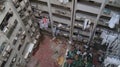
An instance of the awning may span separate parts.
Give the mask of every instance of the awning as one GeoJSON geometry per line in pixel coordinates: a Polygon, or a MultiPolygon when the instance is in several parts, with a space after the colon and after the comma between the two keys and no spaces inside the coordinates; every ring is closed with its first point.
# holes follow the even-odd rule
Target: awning
{"type": "Polygon", "coordinates": [[[28,57],[29,53],[31,53],[34,47],[34,45],[35,44],[31,43],[27,45],[29,46],[26,47],[24,58],[26,59],[28,57]]]}

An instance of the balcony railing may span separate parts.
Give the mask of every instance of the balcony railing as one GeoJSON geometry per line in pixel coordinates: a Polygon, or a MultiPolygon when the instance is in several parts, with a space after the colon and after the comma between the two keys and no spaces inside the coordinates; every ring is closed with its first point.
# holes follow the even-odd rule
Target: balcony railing
{"type": "Polygon", "coordinates": [[[15,21],[13,26],[12,26],[7,34],[7,37],[10,38],[17,25],[18,23],[19,22],[15,21]]]}

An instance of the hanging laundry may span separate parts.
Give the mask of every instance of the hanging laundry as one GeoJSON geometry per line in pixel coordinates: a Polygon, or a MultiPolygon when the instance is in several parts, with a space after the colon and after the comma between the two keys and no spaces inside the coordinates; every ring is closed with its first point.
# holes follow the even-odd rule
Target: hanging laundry
{"type": "Polygon", "coordinates": [[[57,26],[53,27],[52,31],[55,37],[56,30],[56,27],[57,26]]]}
{"type": "Polygon", "coordinates": [[[61,25],[63,24],[58,24],[57,28],[58,26],[58,28],[63,26],[61,25]]]}
{"type": "Polygon", "coordinates": [[[117,37],[116,35],[110,35],[112,34],[108,35],[107,43],[109,43],[109,46],[113,46],[111,45],[112,43],[117,37]]]}
{"type": "Polygon", "coordinates": [[[47,20],[45,16],[43,19],[43,23],[47,23],[47,20]]]}
{"type": "Polygon", "coordinates": [[[80,34],[80,31],[78,29],[77,39],[78,41],[82,41],[83,38],[82,37],[80,34]]]}
{"type": "Polygon", "coordinates": [[[111,46],[113,45],[111,45],[113,41],[117,38],[118,35],[115,33],[113,34],[109,33],[108,35],[107,31],[103,31],[101,35],[99,36],[103,39],[101,44],[104,45],[102,44],[108,43],[110,47],[111,46]]]}
{"type": "Polygon", "coordinates": [[[49,20],[49,18],[48,20],[45,16],[44,18],[40,19],[39,24],[41,29],[47,29],[48,28],[49,20]]]}
{"type": "Polygon", "coordinates": [[[57,36],[60,32],[60,30],[58,29],[56,29],[55,36],[57,36]]]}
{"type": "Polygon", "coordinates": [[[26,4],[28,1],[28,0],[24,0],[26,4]]]}
{"type": "Polygon", "coordinates": [[[103,31],[101,35],[100,36],[103,40],[102,41],[102,45],[106,43],[108,35],[107,36],[107,31],[103,31]]]}
{"type": "Polygon", "coordinates": [[[115,26],[115,24],[119,24],[119,20],[120,16],[116,14],[114,14],[108,23],[110,24],[108,24],[110,28],[114,28],[115,26]]]}
{"type": "Polygon", "coordinates": [[[91,23],[90,19],[85,19],[84,22],[83,30],[86,30],[84,29],[89,28],[91,23]]]}
{"type": "Polygon", "coordinates": [[[40,28],[43,29],[44,27],[43,20],[40,20],[39,23],[40,28]]]}
{"type": "Polygon", "coordinates": [[[65,1],[63,0],[59,0],[60,3],[63,3],[65,1]]]}
{"type": "Polygon", "coordinates": [[[120,59],[116,57],[112,56],[114,57],[107,57],[104,61],[104,65],[107,66],[110,64],[119,65],[120,63],[120,59]]]}
{"type": "Polygon", "coordinates": [[[77,36],[77,40],[80,41],[82,41],[83,37],[79,34],[77,36]]]}
{"type": "Polygon", "coordinates": [[[68,3],[70,1],[68,0],[64,0],[64,4],[68,3]]]}
{"type": "Polygon", "coordinates": [[[82,54],[81,53],[81,51],[79,50],[75,53],[78,55],[82,54]]]}
{"type": "Polygon", "coordinates": [[[111,14],[111,10],[106,8],[103,10],[103,12],[104,14],[109,15],[111,14]]]}
{"type": "Polygon", "coordinates": [[[59,0],[60,3],[65,4],[69,2],[69,0],[59,0]]]}

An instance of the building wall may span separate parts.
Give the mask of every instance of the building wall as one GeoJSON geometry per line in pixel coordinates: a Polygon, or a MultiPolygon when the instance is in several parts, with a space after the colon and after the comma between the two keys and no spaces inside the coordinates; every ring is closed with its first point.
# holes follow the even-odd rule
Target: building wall
{"type": "MultiPolygon", "coordinates": [[[[62,35],[71,39],[72,37],[72,40],[77,40],[78,35],[78,31],[81,33],[79,33],[82,38],[82,43],[83,41],[87,42],[91,39],[92,33],[94,29],[94,25],[97,33],[98,32],[100,33],[104,30],[109,30],[114,31],[108,27],[108,23],[106,22],[110,22],[109,21],[113,15],[114,14],[119,14],[120,8],[119,3],[116,4],[114,3],[118,1],[116,0],[117,1],[101,0],[68,0],[68,2],[66,3],[62,3],[58,0],[38,0],[36,1],[31,1],[32,5],[36,8],[42,13],[40,14],[45,14],[45,15],[47,14],[50,18],[51,22],[52,22],[50,26],[53,26],[61,24],[64,26],[59,29],[62,29],[60,33],[62,35]],[[86,19],[89,19],[91,22],[90,27],[88,29],[84,30],[83,29],[85,21],[84,23],[85,18],[86,19]],[[115,4],[112,4],[113,3],[115,4]]],[[[94,37],[98,37],[100,35],[96,34],[95,35],[94,37]]]]}
{"type": "MultiPolygon", "coordinates": [[[[24,10],[18,11],[17,11],[18,9],[14,6],[18,3],[18,4],[21,3],[16,0],[17,3],[14,3],[15,0],[11,1],[13,0],[6,0],[4,3],[5,7],[4,11],[1,12],[0,17],[1,17],[0,20],[0,26],[3,23],[8,22],[8,24],[6,25],[2,25],[4,26],[4,29],[3,30],[1,29],[0,31],[0,47],[1,51],[0,56],[0,66],[3,67],[20,67],[25,66],[27,62],[29,59],[30,58],[25,58],[25,55],[27,52],[26,53],[23,51],[28,49],[30,48],[25,46],[31,43],[36,45],[36,42],[38,38],[36,38],[36,36],[40,36],[39,29],[36,27],[38,27],[37,23],[34,23],[32,17],[28,18],[28,16],[31,16],[31,14],[25,15],[26,14],[28,14],[23,11],[24,10]],[[7,14],[10,10],[13,14],[14,15],[7,20],[3,20],[6,18],[7,14]],[[20,14],[21,11],[23,15],[24,15],[26,16],[21,17],[20,14]],[[17,22],[17,24],[15,23],[13,22],[17,22]],[[6,32],[5,30],[6,28],[6,32]],[[24,56],[23,54],[24,52],[24,56]],[[27,18],[29,19],[26,19],[27,18]],[[24,24],[25,23],[27,24],[24,24]],[[31,32],[28,32],[29,31],[31,32]]],[[[29,5],[28,3],[28,7],[30,8],[25,7],[27,13],[28,10],[32,12],[30,9],[31,9],[30,3],[29,5]]],[[[22,2],[25,2],[29,3],[29,2],[29,0],[22,0],[22,2]]],[[[22,8],[22,5],[19,5],[20,8],[22,8]]],[[[30,52],[28,56],[32,55],[30,54],[30,52]]],[[[2,29],[3,27],[1,27],[2,29]]]]}

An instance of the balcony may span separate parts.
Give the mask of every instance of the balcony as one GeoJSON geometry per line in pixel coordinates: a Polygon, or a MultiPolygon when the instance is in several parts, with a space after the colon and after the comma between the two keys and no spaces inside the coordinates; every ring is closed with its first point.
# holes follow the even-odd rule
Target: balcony
{"type": "Polygon", "coordinates": [[[98,14],[100,9],[100,7],[90,6],[92,5],[87,5],[80,3],[78,3],[77,6],[77,10],[79,10],[91,13],[96,14],[98,14]]]}
{"type": "Polygon", "coordinates": [[[88,37],[90,36],[90,32],[80,30],[80,29],[75,28],[73,32],[76,33],[78,33],[79,30],[80,33],[79,34],[83,36],[88,37]]]}
{"type": "Polygon", "coordinates": [[[52,18],[54,20],[52,21],[59,22],[65,24],[71,25],[71,23],[70,18],[66,17],[59,16],[54,14],[52,18]]]}
{"type": "Polygon", "coordinates": [[[10,38],[13,32],[17,26],[18,23],[15,19],[14,25],[12,26],[7,34],[7,37],[10,38]]]}
{"type": "MultiPolygon", "coordinates": [[[[58,0],[50,0],[51,5],[52,4],[58,5],[62,6],[61,5],[64,7],[68,7],[68,8],[72,7],[71,3],[72,5],[72,2],[69,2],[65,4],[60,3],[58,0]]],[[[47,0],[39,0],[37,1],[48,2],[48,0],[47,0]]]]}
{"type": "Polygon", "coordinates": [[[35,44],[31,43],[26,43],[25,48],[23,51],[23,53],[22,53],[25,59],[28,59],[28,57],[32,51],[34,47],[35,44]]]}

